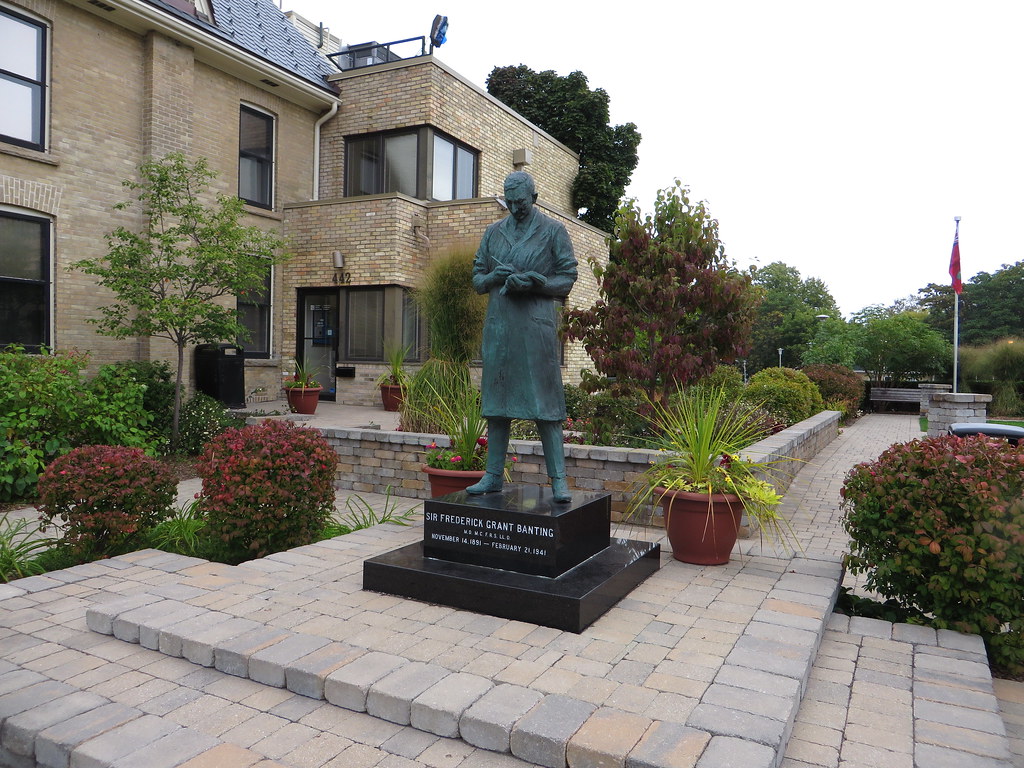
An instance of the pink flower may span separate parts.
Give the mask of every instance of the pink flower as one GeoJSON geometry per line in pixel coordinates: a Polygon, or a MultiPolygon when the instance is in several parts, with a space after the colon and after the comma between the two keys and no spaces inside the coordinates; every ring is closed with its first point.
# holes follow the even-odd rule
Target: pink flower
{"type": "Polygon", "coordinates": [[[477,444],[482,447],[486,448],[488,444],[488,440],[487,437],[481,437],[477,439],[477,444]]]}
{"type": "Polygon", "coordinates": [[[512,457],[511,461],[513,462],[517,462],[518,461],[518,457],[512,457]]]}
{"type": "Polygon", "coordinates": [[[455,456],[450,459],[451,464],[452,463],[456,463],[462,461],[462,457],[460,456],[455,456]]]}

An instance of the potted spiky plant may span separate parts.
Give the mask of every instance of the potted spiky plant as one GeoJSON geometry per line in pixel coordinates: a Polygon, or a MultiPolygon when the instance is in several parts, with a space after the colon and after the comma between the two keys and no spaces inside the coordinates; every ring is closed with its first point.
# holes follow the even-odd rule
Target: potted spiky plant
{"type": "Polygon", "coordinates": [[[315,413],[322,388],[319,383],[315,380],[312,369],[307,367],[300,362],[296,361],[294,374],[291,378],[285,381],[284,386],[287,400],[293,413],[311,415],[315,413]]]}
{"type": "Polygon", "coordinates": [[[402,404],[405,390],[409,383],[410,377],[404,369],[404,362],[411,348],[398,345],[389,345],[385,350],[385,358],[388,366],[386,371],[377,379],[376,383],[380,388],[382,403],[385,411],[395,412],[399,410],[402,404]]]}
{"type": "Polygon", "coordinates": [[[764,435],[754,408],[729,400],[720,387],[699,387],[690,392],[680,392],[666,402],[649,402],[649,421],[657,436],[653,445],[660,453],[640,478],[630,508],[632,512],[652,502],[661,503],[666,531],[675,558],[684,562],[707,565],[727,563],[738,536],[742,512],[772,542],[799,547],[786,520],[777,511],[781,498],[770,483],[761,476],[770,464],[742,458],[739,451],[764,435]]]}

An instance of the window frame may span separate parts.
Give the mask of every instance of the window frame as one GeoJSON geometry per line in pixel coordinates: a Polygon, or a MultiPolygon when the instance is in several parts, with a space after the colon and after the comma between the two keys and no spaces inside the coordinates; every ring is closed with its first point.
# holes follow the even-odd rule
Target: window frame
{"type": "Polygon", "coordinates": [[[345,162],[344,195],[350,197],[397,193],[405,194],[420,200],[447,202],[454,200],[472,199],[478,196],[480,151],[431,126],[420,126],[413,128],[406,128],[345,136],[345,162]],[[416,136],[415,180],[416,189],[414,194],[400,190],[389,190],[387,182],[388,161],[386,148],[388,140],[399,136],[416,136]],[[438,139],[452,145],[451,188],[454,196],[448,198],[438,198],[433,191],[435,157],[435,143],[438,139]],[[459,196],[459,183],[460,153],[467,154],[472,160],[471,189],[468,197],[459,196]],[[364,179],[362,158],[368,149],[375,155],[372,184],[367,184],[364,179]],[[357,191],[357,183],[360,188],[374,191],[357,191]]]}
{"type": "Polygon", "coordinates": [[[430,143],[430,158],[431,200],[441,202],[448,202],[456,200],[472,199],[478,196],[478,181],[479,153],[467,145],[440,131],[433,130],[430,143]],[[438,197],[435,193],[434,186],[435,173],[437,166],[435,149],[437,141],[442,141],[452,146],[451,173],[450,177],[452,196],[445,198],[438,197]],[[460,158],[461,154],[468,154],[472,160],[471,184],[471,192],[468,197],[460,195],[459,184],[460,158]]]}
{"type": "Polygon", "coordinates": [[[42,315],[42,339],[37,343],[27,343],[22,339],[0,339],[0,347],[15,344],[21,346],[28,352],[37,354],[41,352],[41,347],[52,347],[53,307],[52,257],[54,237],[53,232],[53,220],[43,215],[37,215],[27,212],[15,211],[0,207],[0,218],[15,219],[40,224],[40,275],[39,279],[29,278],[20,278],[4,274],[0,265],[0,285],[40,286],[42,290],[42,296],[40,308],[42,315]]]}
{"type": "Polygon", "coordinates": [[[241,103],[239,110],[239,131],[238,150],[239,154],[238,173],[238,197],[249,205],[273,211],[275,201],[276,161],[277,120],[273,114],[249,104],[241,103]],[[243,148],[243,121],[247,115],[264,121],[269,130],[269,143],[266,149],[266,157],[243,148]],[[242,163],[247,160],[255,162],[259,173],[259,183],[266,186],[266,200],[246,197],[243,193],[243,176],[242,163]]]}
{"type": "Polygon", "coordinates": [[[33,122],[38,121],[38,142],[0,133],[0,142],[38,151],[45,151],[47,143],[48,78],[49,74],[49,25],[44,21],[18,12],[6,5],[0,5],[0,14],[39,30],[37,56],[35,64],[39,75],[38,80],[4,69],[0,68],[0,79],[31,88],[33,93],[38,93],[38,104],[33,104],[33,122]]]}
{"type": "MultiPolygon", "coordinates": [[[[265,287],[260,296],[265,301],[252,301],[241,295],[236,297],[236,310],[239,316],[239,322],[243,324],[241,311],[243,307],[254,307],[265,310],[265,315],[259,319],[266,338],[266,349],[250,349],[251,341],[244,341],[240,338],[235,342],[244,349],[244,359],[270,359],[273,348],[273,314],[274,300],[273,292],[274,276],[273,265],[268,270],[265,282],[265,287]]],[[[255,339],[257,334],[251,332],[255,329],[249,328],[250,332],[255,339]]]]}

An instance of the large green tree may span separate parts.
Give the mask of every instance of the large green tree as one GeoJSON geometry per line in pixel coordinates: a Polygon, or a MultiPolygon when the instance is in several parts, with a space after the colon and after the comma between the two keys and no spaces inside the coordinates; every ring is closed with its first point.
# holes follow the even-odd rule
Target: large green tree
{"type": "Polygon", "coordinates": [[[635,123],[610,126],[609,97],[605,89],[589,89],[587,77],[581,72],[575,71],[563,77],[551,70],[536,72],[524,65],[493,68],[487,79],[488,92],[577,153],[579,157],[580,168],[572,188],[573,204],[582,211],[580,219],[607,232],[612,232],[615,215],[638,160],[637,149],[641,138],[635,123]]]}
{"type": "Polygon", "coordinates": [[[583,386],[590,391],[607,387],[618,393],[643,393],[653,401],[661,402],[678,387],[710,374],[719,362],[730,362],[744,352],[758,298],[748,275],[738,271],[726,256],[718,235],[718,222],[710,217],[703,203],[690,203],[687,189],[679,184],[658,194],[652,215],[642,219],[640,210],[631,201],[620,209],[610,246],[612,258],[607,267],[592,264],[600,281],[598,302],[589,309],[570,310],[566,315],[568,338],[582,340],[600,375],[585,376],[583,386]]]}
{"type": "Polygon", "coordinates": [[[168,339],[178,351],[171,443],[173,449],[177,444],[185,350],[191,344],[217,342],[246,336],[247,330],[239,321],[235,303],[226,299],[262,289],[272,264],[282,261],[281,239],[256,227],[240,225],[243,203],[236,196],[213,196],[206,191],[216,175],[203,157],[192,162],[178,152],[160,159],[148,161],[139,166],[141,181],[125,180],[122,185],[138,194],[135,199],[115,205],[116,210],[141,209],[143,223],[140,232],[121,226],[106,236],[109,251],[101,258],[80,260],[73,267],[99,278],[97,283],[113,292],[113,301],[100,309],[101,317],[91,319],[101,333],[115,338],[148,337],[168,339]]]}
{"type": "Polygon", "coordinates": [[[867,372],[872,381],[900,383],[938,375],[944,375],[952,368],[952,345],[925,322],[925,312],[911,311],[896,313],[886,312],[877,307],[869,307],[855,315],[855,320],[863,326],[861,341],[862,350],[859,362],[867,372]]]}
{"type": "MultiPolygon", "coordinates": [[[[819,330],[817,316],[825,315],[838,321],[841,315],[835,300],[822,280],[814,277],[803,278],[798,270],[781,262],[772,262],[754,273],[753,282],[762,291],[763,299],[758,309],[752,333],[749,361],[752,371],[778,365],[778,349],[782,347],[785,365],[793,366],[810,362],[805,357],[819,330]]],[[[833,362],[819,360],[814,362],[833,362]]]]}

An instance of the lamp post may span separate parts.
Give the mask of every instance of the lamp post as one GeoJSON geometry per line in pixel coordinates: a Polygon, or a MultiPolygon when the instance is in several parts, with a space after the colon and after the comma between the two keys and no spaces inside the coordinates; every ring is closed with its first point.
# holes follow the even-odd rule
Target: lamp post
{"type": "Polygon", "coordinates": [[[778,352],[779,362],[779,366],[781,369],[782,365],[783,348],[778,348],[777,352],[778,352]]]}

